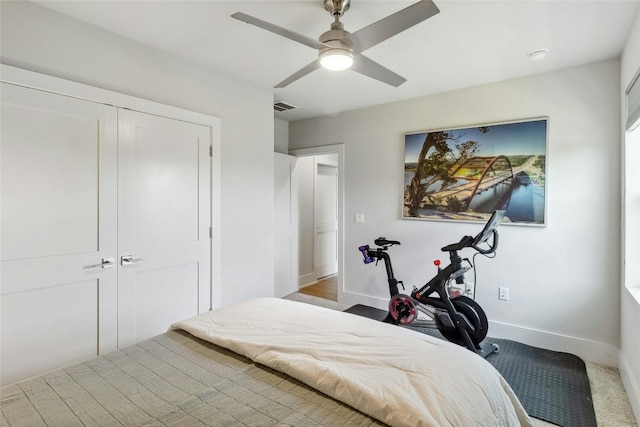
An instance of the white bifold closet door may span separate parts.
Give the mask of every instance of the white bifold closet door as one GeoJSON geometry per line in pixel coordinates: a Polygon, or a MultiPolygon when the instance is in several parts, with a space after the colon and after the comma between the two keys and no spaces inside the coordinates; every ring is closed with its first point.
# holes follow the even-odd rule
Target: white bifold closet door
{"type": "Polygon", "coordinates": [[[210,176],[210,128],[132,111],[119,110],[118,233],[119,261],[118,294],[118,346],[121,347],[164,332],[172,322],[194,316],[210,308],[210,176]]]}
{"type": "Polygon", "coordinates": [[[95,356],[165,332],[172,323],[210,309],[211,303],[210,261],[211,187],[210,127],[132,111],[65,96],[2,83],[0,159],[0,384],[4,385],[95,356]]]}
{"type": "Polygon", "coordinates": [[[117,344],[117,271],[116,263],[117,243],[117,110],[113,107],[8,84],[2,84],[0,151],[0,278],[1,282],[0,333],[0,382],[4,385],[114,349],[117,344]]]}

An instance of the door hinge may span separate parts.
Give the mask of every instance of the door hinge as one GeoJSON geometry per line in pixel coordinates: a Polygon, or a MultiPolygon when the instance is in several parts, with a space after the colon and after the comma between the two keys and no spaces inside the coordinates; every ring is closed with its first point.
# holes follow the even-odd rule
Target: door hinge
{"type": "Polygon", "coordinates": [[[210,157],[213,157],[213,147],[211,144],[209,148],[209,153],[210,157]]]}
{"type": "Polygon", "coordinates": [[[209,237],[212,238],[212,227],[209,227],[209,237]]]}

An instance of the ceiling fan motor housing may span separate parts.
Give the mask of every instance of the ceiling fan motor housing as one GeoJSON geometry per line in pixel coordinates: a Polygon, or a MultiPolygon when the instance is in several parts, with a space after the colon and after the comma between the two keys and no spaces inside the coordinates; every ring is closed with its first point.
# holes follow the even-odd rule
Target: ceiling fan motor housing
{"type": "Polygon", "coordinates": [[[321,48],[320,51],[321,52],[327,49],[342,49],[348,51],[353,54],[355,54],[353,47],[342,39],[346,38],[350,33],[344,29],[342,23],[338,21],[336,21],[331,24],[331,29],[325,32],[319,37],[319,41],[324,44],[328,46],[328,48],[321,48]]]}
{"type": "Polygon", "coordinates": [[[327,11],[329,11],[332,16],[342,16],[350,7],[350,0],[323,0],[324,6],[327,11]]]}

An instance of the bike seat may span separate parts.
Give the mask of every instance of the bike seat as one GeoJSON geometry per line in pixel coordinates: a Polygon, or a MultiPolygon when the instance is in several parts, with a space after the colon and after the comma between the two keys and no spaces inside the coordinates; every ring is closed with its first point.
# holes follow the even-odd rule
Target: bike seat
{"type": "Polygon", "coordinates": [[[388,240],[384,237],[380,237],[376,239],[375,239],[374,243],[379,246],[383,246],[400,245],[400,242],[398,241],[388,240]]]}

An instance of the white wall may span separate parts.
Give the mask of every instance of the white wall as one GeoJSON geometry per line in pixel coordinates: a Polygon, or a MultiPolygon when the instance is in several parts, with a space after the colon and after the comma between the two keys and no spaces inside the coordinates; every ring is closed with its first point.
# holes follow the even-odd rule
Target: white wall
{"type": "Polygon", "coordinates": [[[514,338],[535,345],[572,352],[590,360],[616,365],[619,339],[619,325],[620,187],[620,124],[619,61],[604,62],[435,95],[313,119],[290,123],[290,150],[336,143],[345,143],[345,293],[341,294],[341,304],[364,303],[384,308],[388,297],[384,268],[364,265],[357,247],[372,242],[377,235],[400,240],[402,245],[393,249],[395,275],[410,285],[421,285],[434,274],[433,259],[447,257],[439,250],[443,245],[457,241],[463,235],[476,233],[481,225],[468,223],[413,221],[400,219],[403,175],[403,134],[407,132],[549,116],[547,227],[505,226],[501,228],[498,256],[492,260],[478,258],[477,299],[492,320],[490,335],[514,338]],[[497,286],[510,287],[510,301],[497,301],[497,286]],[[353,213],[365,213],[365,224],[353,224],[353,213]]]}
{"type": "Polygon", "coordinates": [[[221,153],[213,153],[221,159],[220,183],[213,182],[218,191],[214,196],[214,224],[220,224],[214,234],[219,240],[214,259],[214,306],[225,305],[252,297],[273,295],[273,162],[274,140],[273,99],[271,91],[199,67],[190,65],[155,50],[29,2],[3,2],[1,6],[1,59],[3,63],[219,117],[222,125],[221,153]],[[261,248],[261,257],[252,257],[248,246],[261,248]],[[245,125],[250,118],[251,126],[245,125]]]}
{"type": "MultiPolygon", "coordinates": [[[[623,271],[623,279],[621,283],[621,330],[619,367],[622,379],[629,396],[636,418],[640,421],[640,336],[638,329],[640,322],[640,290],[638,287],[632,290],[626,286],[638,286],[637,282],[632,284],[633,277],[624,277],[624,261],[631,268],[635,268],[637,277],[638,260],[640,259],[640,253],[638,253],[638,241],[627,244],[627,251],[624,255],[622,267],[623,271]]],[[[640,13],[639,11],[621,57],[621,93],[624,100],[624,93],[634,75],[640,68],[640,13]]],[[[640,143],[640,129],[636,129],[634,133],[634,144],[640,143]]],[[[637,168],[638,164],[638,158],[627,160],[628,165],[637,168]]],[[[637,193],[640,184],[636,181],[627,183],[628,186],[634,186],[637,193]]],[[[631,230],[626,230],[629,236],[638,239],[638,234],[631,234],[631,230]]],[[[628,211],[627,215],[637,214],[638,207],[634,206],[635,211],[628,211]]],[[[634,152],[638,153],[638,147],[634,146],[634,152]]],[[[631,178],[632,174],[627,174],[627,179],[631,178]]],[[[636,228],[638,221],[636,215],[635,222],[636,228]]],[[[626,142],[631,143],[630,137],[626,142]]],[[[636,168],[635,176],[638,177],[636,168]]]]}
{"type": "Polygon", "coordinates": [[[289,127],[289,122],[281,119],[276,118],[274,121],[274,151],[277,153],[288,154],[289,127]]]}

